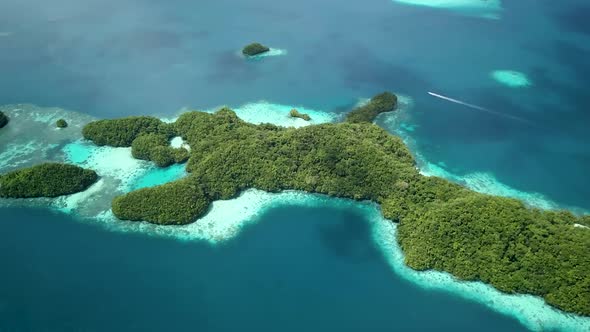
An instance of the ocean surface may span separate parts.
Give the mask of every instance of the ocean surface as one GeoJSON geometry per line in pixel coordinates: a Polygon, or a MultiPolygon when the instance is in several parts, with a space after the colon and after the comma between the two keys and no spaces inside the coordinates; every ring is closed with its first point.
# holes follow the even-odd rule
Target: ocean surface
{"type": "MultiPolygon", "coordinates": [[[[517,197],[543,206],[590,210],[590,134],[590,100],[587,96],[590,70],[590,6],[585,0],[538,0],[502,1],[501,8],[491,6],[498,1],[472,1],[476,7],[435,8],[388,0],[279,2],[267,0],[168,1],[146,0],[1,0],[0,5],[0,104],[26,103],[63,108],[105,118],[144,114],[172,118],[183,108],[211,109],[221,105],[240,107],[265,100],[268,105],[291,105],[337,114],[348,112],[359,101],[387,89],[411,99],[411,106],[392,121],[380,119],[377,124],[405,138],[424,171],[488,192],[517,197]],[[248,61],[238,55],[242,46],[256,40],[278,50],[279,55],[248,61]]],[[[387,331],[397,330],[516,331],[527,329],[512,315],[504,315],[450,292],[426,290],[396,275],[372,240],[361,212],[330,207],[280,206],[266,212],[234,238],[217,245],[131,232],[113,232],[95,223],[80,222],[77,217],[44,209],[0,208],[0,331],[202,330],[209,331],[259,330],[263,331],[314,330],[387,331]]],[[[180,169],[149,175],[135,182],[135,188],[183,175],[180,169]]]]}
{"type": "Polygon", "coordinates": [[[5,211],[15,219],[3,221],[0,236],[0,257],[3,263],[0,284],[0,331],[295,331],[394,331],[423,330],[482,331],[526,331],[516,320],[493,312],[478,304],[440,292],[424,290],[394,275],[372,240],[367,222],[354,209],[292,208],[275,208],[261,216],[259,223],[246,228],[237,238],[215,247],[203,242],[180,242],[176,240],[109,232],[97,226],[83,224],[63,215],[40,210],[9,209],[5,211]]]}

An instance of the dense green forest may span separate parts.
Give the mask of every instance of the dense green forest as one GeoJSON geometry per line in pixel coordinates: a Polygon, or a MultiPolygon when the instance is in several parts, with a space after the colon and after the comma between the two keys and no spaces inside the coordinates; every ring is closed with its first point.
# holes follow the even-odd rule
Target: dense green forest
{"type": "Polygon", "coordinates": [[[68,126],[68,124],[65,119],[60,119],[56,121],[56,127],[59,128],[67,128],[68,126]]]}
{"type": "Polygon", "coordinates": [[[371,124],[379,114],[386,112],[393,111],[397,105],[397,96],[388,92],[384,92],[375,96],[368,102],[366,104],[356,108],[347,114],[346,119],[347,122],[358,123],[366,122],[371,124]]]}
{"type": "Polygon", "coordinates": [[[267,52],[271,49],[259,43],[252,43],[242,48],[242,53],[247,56],[252,56],[267,52]]]}
{"type": "Polygon", "coordinates": [[[1,111],[0,112],[0,128],[2,128],[7,124],[9,120],[7,116],[1,111]]]}
{"type": "Polygon", "coordinates": [[[139,135],[144,134],[152,133],[165,135],[167,137],[173,137],[173,132],[171,126],[154,117],[142,116],[130,117],[114,121],[110,120],[100,120],[89,123],[83,129],[82,133],[85,138],[91,140],[96,144],[101,146],[106,145],[116,147],[129,147],[132,143],[139,135]]]}
{"type": "Polygon", "coordinates": [[[311,118],[308,114],[300,113],[297,109],[293,109],[289,112],[289,116],[295,118],[300,118],[306,121],[310,121],[311,119],[311,118]]]}
{"type": "Polygon", "coordinates": [[[73,165],[57,163],[46,163],[27,168],[17,170],[0,176],[0,197],[7,198],[57,197],[58,196],[71,194],[83,191],[98,180],[98,176],[94,171],[86,169],[73,165]]]}
{"type": "Polygon", "coordinates": [[[140,117],[115,120],[102,120],[88,125],[84,130],[84,136],[98,143],[116,146],[133,146],[135,157],[153,160],[152,154],[166,144],[169,137],[176,135],[183,137],[191,147],[187,165],[189,177],[157,187],[138,190],[116,198],[113,202],[113,211],[118,218],[126,220],[142,220],[159,224],[183,224],[192,222],[205,213],[213,200],[231,198],[248,188],[256,188],[272,192],[294,189],[359,200],[371,200],[380,204],[385,217],[399,223],[398,240],[405,254],[406,263],[414,269],[447,271],[463,280],[481,280],[507,292],[529,293],[544,297],[547,302],[566,311],[590,316],[590,231],[573,225],[578,224],[588,225],[590,216],[578,217],[564,211],[556,212],[533,209],[516,200],[480,194],[440,178],[422,176],[416,169],[414,159],[401,139],[371,123],[379,113],[393,110],[398,99],[392,94],[385,93],[375,96],[368,104],[353,110],[343,123],[309,126],[297,129],[279,127],[269,124],[255,125],[244,122],[230,109],[224,108],[215,113],[189,112],[182,114],[174,124],[167,125],[156,119],[140,117]]]}
{"type": "Polygon", "coordinates": [[[132,154],[134,158],[153,161],[158,167],[166,167],[174,163],[183,163],[189,158],[189,154],[187,150],[183,148],[174,148],[170,146],[169,138],[166,134],[146,133],[138,136],[133,141],[131,145],[132,149],[132,154]]]}

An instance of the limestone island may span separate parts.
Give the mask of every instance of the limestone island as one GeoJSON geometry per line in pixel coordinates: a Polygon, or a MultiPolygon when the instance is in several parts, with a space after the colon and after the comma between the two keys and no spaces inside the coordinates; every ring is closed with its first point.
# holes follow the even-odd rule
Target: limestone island
{"type": "Polygon", "coordinates": [[[297,109],[293,109],[289,112],[289,116],[293,118],[298,118],[302,119],[306,121],[310,121],[311,119],[311,118],[308,114],[300,113],[297,109]]]}
{"type": "Polygon", "coordinates": [[[393,111],[397,105],[397,96],[389,92],[385,92],[380,94],[373,97],[370,102],[366,104],[356,108],[346,115],[346,122],[357,123],[372,123],[376,118],[379,114],[387,112],[393,111]]]}
{"type": "Polygon", "coordinates": [[[1,111],[0,112],[0,128],[2,128],[7,125],[9,120],[7,116],[1,111]]]}
{"type": "Polygon", "coordinates": [[[63,119],[60,119],[56,121],[56,127],[61,129],[66,128],[68,127],[68,123],[63,119]]]}
{"type": "Polygon", "coordinates": [[[248,56],[253,56],[261,54],[270,51],[270,48],[259,43],[251,43],[243,48],[242,50],[242,54],[248,56]]]}
{"type": "MultiPolygon", "coordinates": [[[[206,213],[213,201],[237,197],[244,189],[255,188],[270,192],[296,190],[361,201],[372,201],[380,205],[384,217],[397,224],[397,239],[404,254],[406,264],[413,269],[445,271],[462,280],[481,281],[507,293],[533,294],[541,297],[552,306],[571,313],[590,316],[590,233],[575,225],[590,226],[590,216],[578,216],[566,211],[548,211],[531,208],[519,200],[478,193],[444,179],[420,174],[415,160],[403,141],[373,123],[378,114],[396,109],[397,96],[383,92],[349,113],[343,122],[287,128],[269,124],[253,124],[243,121],[230,108],[223,108],[214,113],[191,111],[183,114],[173,123],[166,123],[154,117],[132,117],[91,122],[83,128],[83,137],[97,144],[118,147],[130,147],[134,157],[153,161],[159,165],[186,161],[187,176],[173,182],[129,192],[113,199],[112,211],[119,220],[142,221],[162,225],[180,225],[194,222],[206,213]],[[168,140],[172,137],[180,137],[191,147],[190,151],[171,147],[168,140]]],[[[40,176],[29,176],[25,173],[11,173],[0,178],[0,191],[43,192],[36,187],[56,188],[55,182],[66,181],[73,177],[68,173],[47,172],[40,176]]]]}
{"type": "Polygon", "coordinates": [[[24,198],[47,197],[54,197],[72,194],[86,190],[91,185],[97,181],[98,177],[95,171],[86,169],[73,165],[57,163],[46,163],[14,171],[0,176],[0,197],[5,198],[24,198]]]}

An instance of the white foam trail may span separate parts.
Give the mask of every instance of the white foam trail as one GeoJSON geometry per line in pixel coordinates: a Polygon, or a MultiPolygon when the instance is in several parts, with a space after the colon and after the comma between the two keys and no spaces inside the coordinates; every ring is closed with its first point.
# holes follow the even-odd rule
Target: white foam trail
{"type": "Polygon", "coordinates": [[[442,95],[436,93],[428,92],[429,95],[445,100],[451,102],[458,104],[477,110],[489,113],[495,115],[515,120],[532,125],[534,124],[523,118],[518,117],[491,110],[477,105],[472,104],[459,100],[442,95]]]}

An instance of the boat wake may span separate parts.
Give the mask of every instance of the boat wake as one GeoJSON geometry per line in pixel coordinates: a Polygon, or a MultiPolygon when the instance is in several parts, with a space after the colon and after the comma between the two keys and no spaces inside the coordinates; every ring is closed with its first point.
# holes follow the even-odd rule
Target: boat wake
{"type": "Polygon", "coordinates": [[[441,99],[467,107],[473,109],[491,114],[502,117],[521,122],[530,125],[534,126],[534,123],[526,119],[519,117],[488,109],[484,107],[472,104],[456,99],[452,98],[432,92],[428,92],[428,94],[434,97],[441,99]]]}

